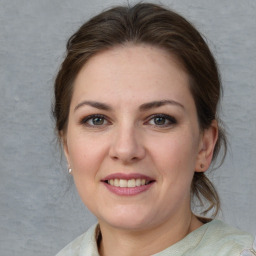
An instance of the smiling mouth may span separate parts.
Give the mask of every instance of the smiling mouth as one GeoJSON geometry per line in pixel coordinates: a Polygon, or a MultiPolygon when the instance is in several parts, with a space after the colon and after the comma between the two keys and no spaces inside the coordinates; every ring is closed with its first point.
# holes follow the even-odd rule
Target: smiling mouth
{"type": "Polygon", "coordinates": [[[127,188],[131,188],[143,186],[147,185],[155,181],[152,180],[152,181],[144,179],[128,179],[130,180],[122,179],[109,179],[104,182],[112,186],[116,187],[127,188]]]}

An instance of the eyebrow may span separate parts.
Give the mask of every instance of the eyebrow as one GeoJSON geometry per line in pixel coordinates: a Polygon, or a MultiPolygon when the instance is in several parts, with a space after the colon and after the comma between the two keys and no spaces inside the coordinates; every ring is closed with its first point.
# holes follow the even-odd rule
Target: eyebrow
{"type": "MultiPolygon", "coordinates": [[[[184,106],[180,103],[176,101],[172,100],[162,100],[158,101],[155,101],[142,104],[139,108],[140,111],[146,111],[151,109],[160,107],[166,105],[174,105],[180,107],[184,109],[184,106]]],[[[83,101],[76,106],[74,110],[75,111],[79,108],[86,105],[102,110],[109,111],[113,110],[112,109],[112,107],[104,103],[93,101],[83,101]]]]}
{"type": "Polygon", "coordinates": [[[159,101],[155,101],[147,103],[142,104],[139,108],[140,111],[144,111],[149,110],[153,108],[157,108],[165,105],[174,105],[180,107],[184,109],[184,106],[180,103],[176,101],[172,100],[163,100],[159,101]]]}
{"type": "Polygon", "coordinates": [[[109,111],[113,109],[108,105],[107,104],[94,101],[84,101],[80,103],[75,107],[74,111],[75,111],[79,108],[85,105],[86,105],[102,110],[109,111]]]}

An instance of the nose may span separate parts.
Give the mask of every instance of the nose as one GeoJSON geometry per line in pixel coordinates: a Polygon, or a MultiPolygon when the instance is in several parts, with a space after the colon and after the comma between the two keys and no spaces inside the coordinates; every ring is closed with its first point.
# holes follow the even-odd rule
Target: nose
{"type": "Polygon", "coordinates": [[[142,159],[145,157],[146,152],[145,148],[143,144],[143,140],[141,134],[137,131],[136,127],[130,127],[130,128],[126,126],[127,127],[120,127],[115,130],[113,136],[110,149],[109,150],[109,156],[116,161],[119,161],[125,164],[133,163],[142,159]]]}

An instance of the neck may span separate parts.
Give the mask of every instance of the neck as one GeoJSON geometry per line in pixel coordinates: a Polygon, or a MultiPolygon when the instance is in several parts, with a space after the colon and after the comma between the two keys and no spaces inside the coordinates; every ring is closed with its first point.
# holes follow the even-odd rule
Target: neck
{"type": "Polygon", "coordinates": [[[200,227],[203,224],[191,213],[189,218],[177,220],[171,220],[155,227],[145,230],[136,231],[126,230],[122,230],[111,227],[104,224],[100,224],[102,235],[102,239],[99,250],[101,256],[122,256],[137,255],[146,256],[154,254],[163,250],[178,242],[191,232],[200,227]]]}

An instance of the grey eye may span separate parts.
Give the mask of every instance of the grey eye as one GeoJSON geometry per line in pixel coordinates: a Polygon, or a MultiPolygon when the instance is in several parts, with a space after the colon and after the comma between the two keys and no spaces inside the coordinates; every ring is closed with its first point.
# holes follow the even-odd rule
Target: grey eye
{"type": "Polygon", "coordinates": [[[177,123],[176,119],[173,117],[168,115],[162,114],[155,114],[157,115],[153,115],[151,119],[147,122],[151,125],[159,126],[163,126],[164,127],[173,125],[177,123]]]}
{"type": "Polygon", "coordinates": [[[91,122],[89,119],[88,122],[90,122],[94,125],[103,125],[105,121],[106,120],[102,117],[93,117],[95,118],[91,118],[91,122]]]}
{"type": "Polygon", "coordinates": [[[154,120],[155,125],[165,125],[167,121],[168,123],[168,120],[164,117],[156,117],[152,120],[154,120]]]}
{"type": "Polygon", "coordinates": [[[91,115],[84,118],[79,122],[83,125],[94,127],[92,126],[103,126],[107,124],[108,124],[108,122],[104,115],[100,115],[96,114],[98,115],[91,115]]]}

